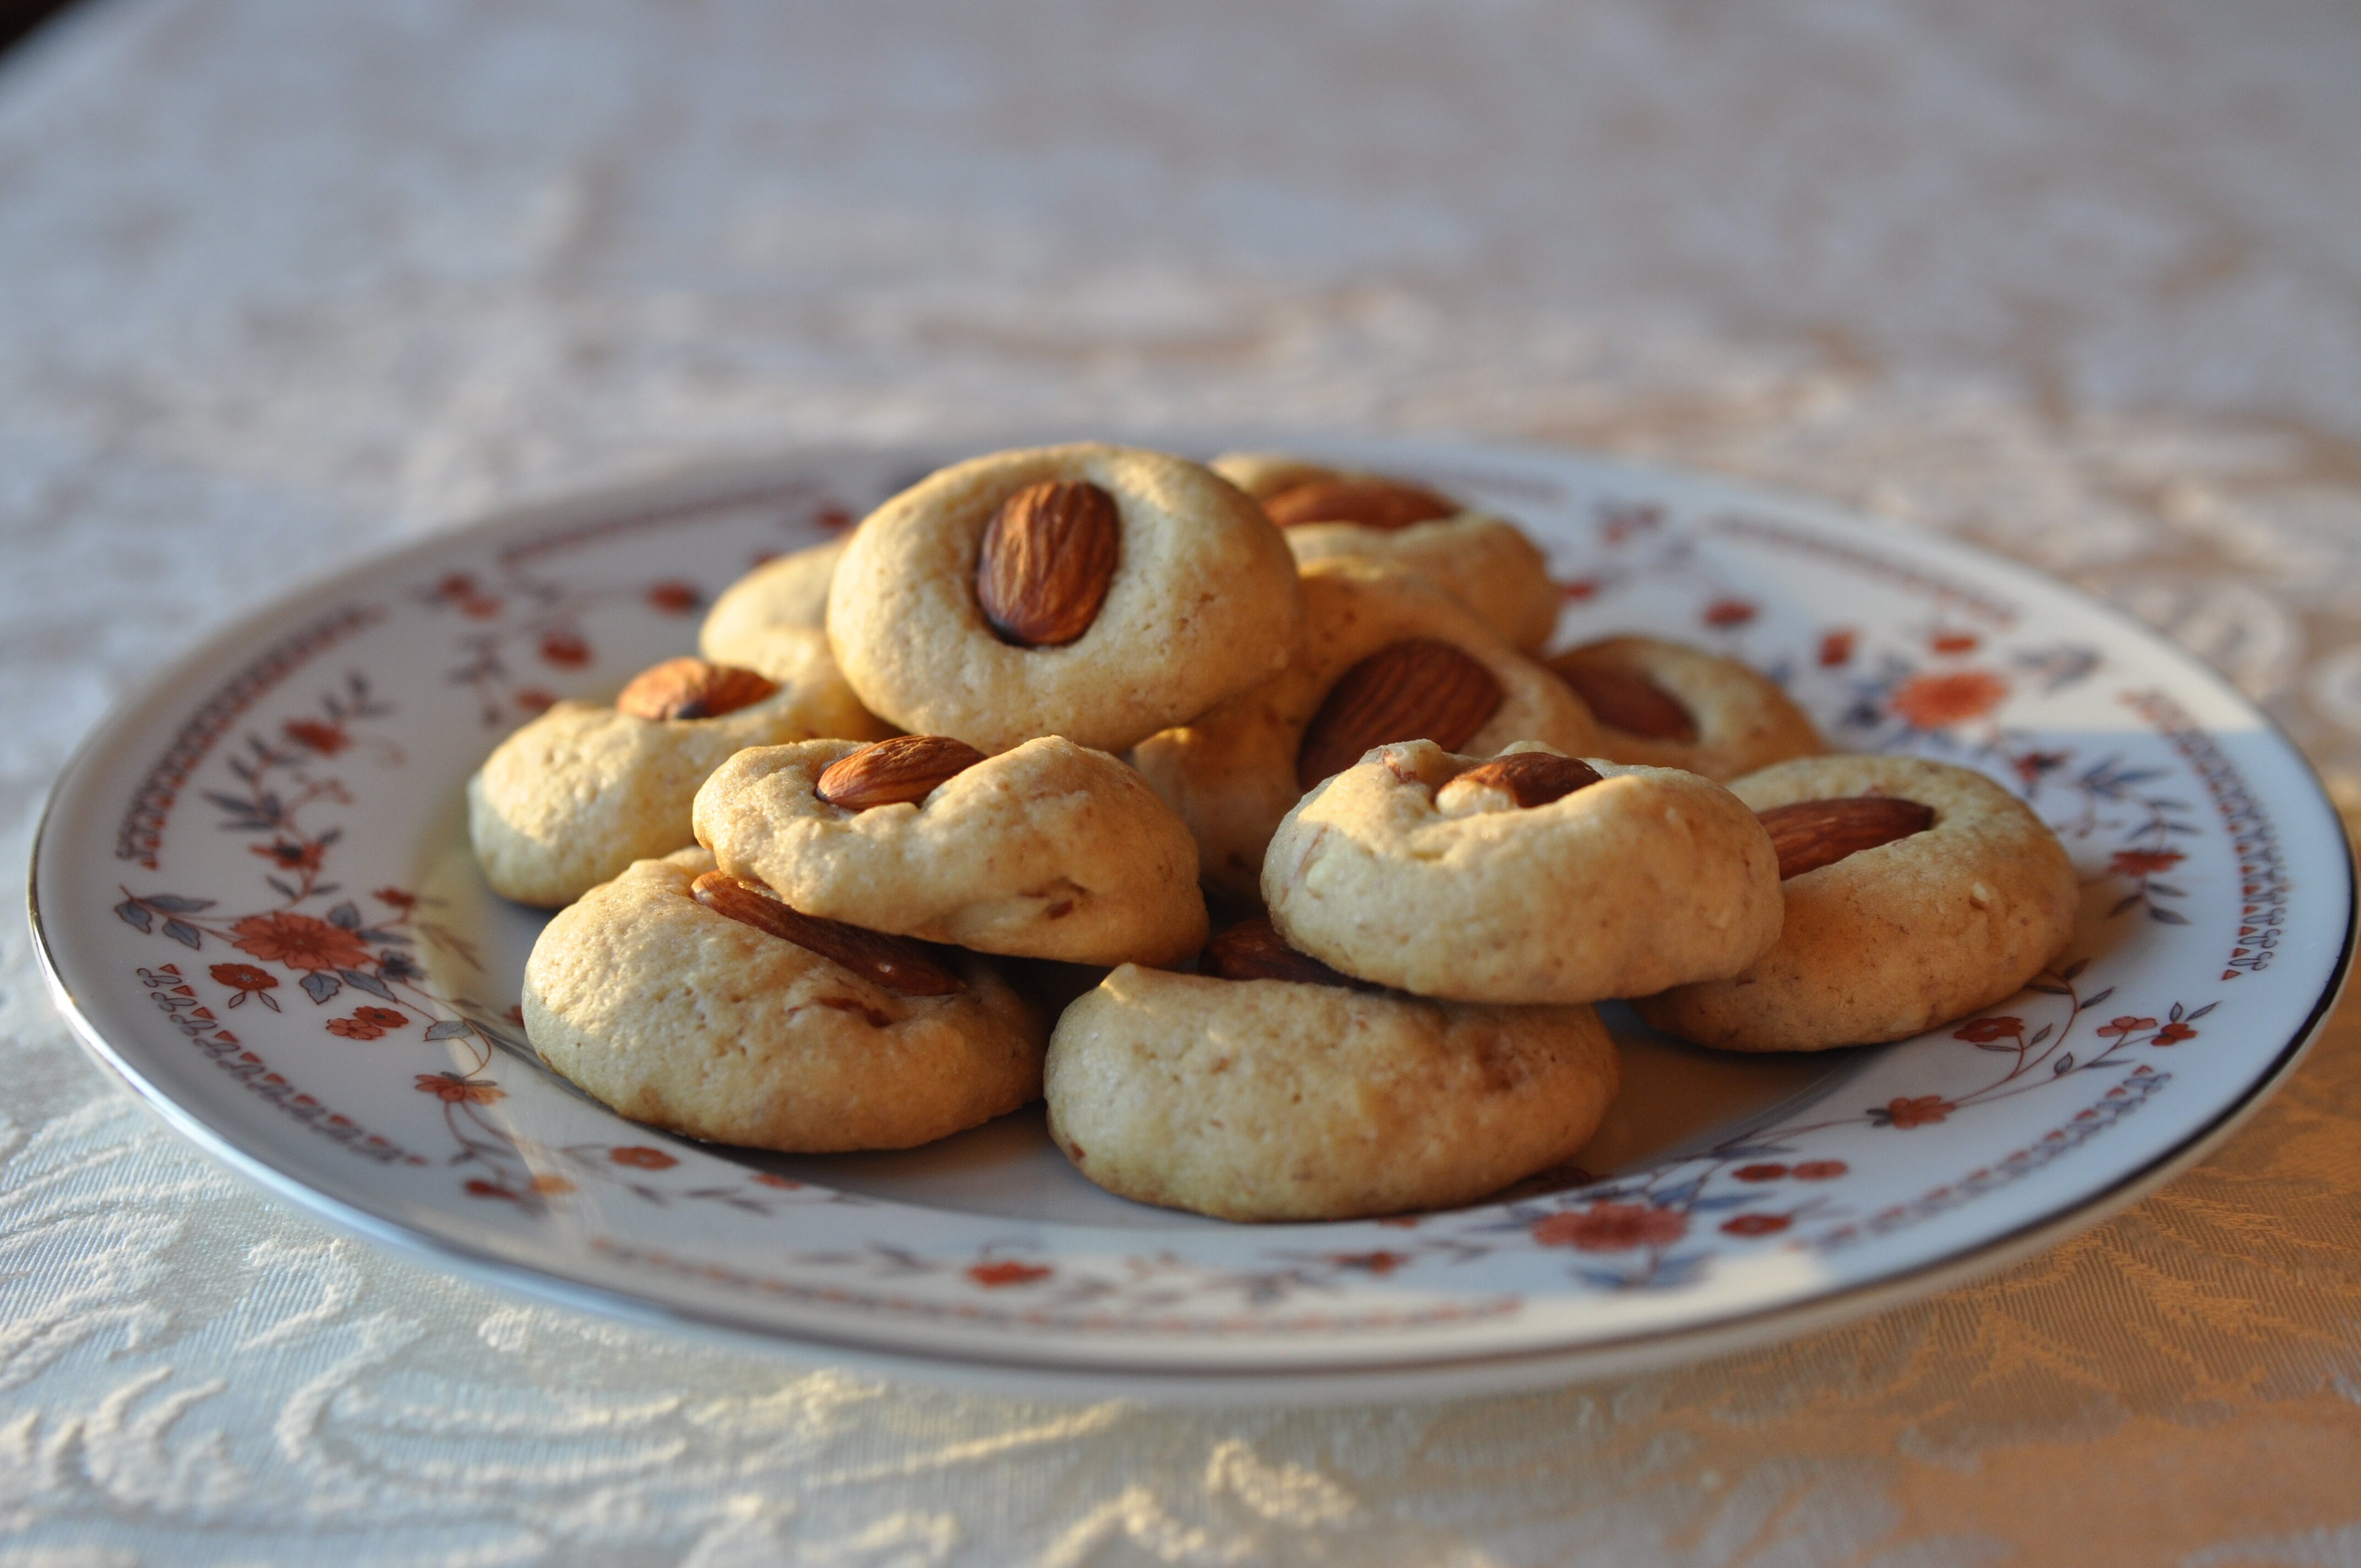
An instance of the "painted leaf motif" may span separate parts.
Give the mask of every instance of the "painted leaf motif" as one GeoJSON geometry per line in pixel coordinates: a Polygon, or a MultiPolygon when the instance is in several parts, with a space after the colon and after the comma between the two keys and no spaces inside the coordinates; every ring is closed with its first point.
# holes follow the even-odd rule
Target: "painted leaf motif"
{"type": "Polygon", "coordinates": [[[470,1032],[472,1025],[463,1019],[452,1019],[437,1022],[427,1030],[424,1038],[430,1042],[459,1036],[470,1032]]]}
{"type": "Polygon", "coordinates": [[[364,971],[346,969],[338,971],[342,979],[348,984],[390,1002],[396,999],[382,981],[364,971]]]}
{"type": "Polygon", "coordinates": [[[115,913],[123,920],[144,933],[151,933],[153,928],[152,917],[148,911],[136,901],[127,901],[115,906],[115,913]]]}
{"type": "Polygon", "coordinates": [[[312,971],[301,982],[302,987],[316,1004],[324,1004],[341,991],[343,985],[337,978],[324,971],[312,971]]]}
{"type": "Polygon", "coordinates": [[[192,949],[198,949],[201,945],[201,936],[196,928],[178,919],[169,919],[162,927],[163,934],[192,949]]]}

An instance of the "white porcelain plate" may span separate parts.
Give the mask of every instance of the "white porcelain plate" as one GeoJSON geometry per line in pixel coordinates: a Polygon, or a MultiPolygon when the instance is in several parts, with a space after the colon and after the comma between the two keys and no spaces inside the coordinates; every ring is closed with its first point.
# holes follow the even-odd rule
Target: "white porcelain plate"
{"type": "Polygon", "coordinates": [[[1474,1208],[1380,1222],[1247,1227],[1132,1205],[1091,1188],[1048,1143],[1038,1108],[912,1154],[788,1158],[697,1146],[623,1121],[542,1071],[520,1036],[519,976],[541,917],[489,895],[465,846],[462,783],[500,737],[556,696],[607,695],[645,663],[691,649],[703,605],[757,560],[822,538],[953,452],[818,452],[508,517],[402,550],[287,600],[219,636],[108,719],[60,781],[38,844],[33,919],[59,998],[93,1051],[186,1134],[272,1189],[358,1231],[515,1287],[643,1320],[730,1330],[817,1355],[1025,1388],[1195,1398],[1365,1398],[1521,1386],[1689,1356],[1820,1324],[1995,1265],[2096,1220],[2198,1156],[2281,1080],[2334,998],[2353,940],[2353,883],[2340,825],[2303,761],[2246,699],[2164,640],[2053,581],[1955,544],[1712,481],[1538,451],[1317,442],[1312,447],[1475,497],[1544,541],[1565,599],[1561,642],[1632,630],[1702,642],[1776,674],[1845,749],[1909,751],[1982,769],[2022,794],[2064,836],[2085,883],[2081,932],[2067,961],[2011,1001],[1904,1044],[1795,1058],[1718,1057],[1650,1036],[1624,1008],[1605,1009],[1626,1048],[1626,1093],[1582,1161],[1474,1208]]]}

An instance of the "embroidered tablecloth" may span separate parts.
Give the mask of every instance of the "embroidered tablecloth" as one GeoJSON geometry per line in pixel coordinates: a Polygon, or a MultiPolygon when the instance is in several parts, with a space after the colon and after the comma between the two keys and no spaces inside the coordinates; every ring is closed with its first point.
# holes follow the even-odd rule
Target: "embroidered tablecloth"
{"type": "MultiPolygon", "coordinates": [[[[947,4],[118,0],[82,8],[0,66],[0,815],[20,856],[66,751],[134,681],[236,612],[354,555],[501,504],[807,440],[1223,427],[1440,431],[1579,444],[1769,479],[1998,547],[2097,589],[2183,640],[2268,704],[2356,808],[2361,804],[2361,15],[2334,0],[1775,0],[1737,8],[1652,0],[947,4]]],[[[160,1127],[83,1058],[43,993],[19,924],[0,948],[0,1568],[165,1563],[1533,1564],[2361,1564],[2361,1009],[2348,1007],[2290,1088],[2213,1159],[2116,1221],[1989,1280],[1840,1331],[1678,1371],[1517,1398],[1295,1412],[1018,1403],[794,1366],[506,1298],[372,1250],[269,1201],[160,1127]]]]}

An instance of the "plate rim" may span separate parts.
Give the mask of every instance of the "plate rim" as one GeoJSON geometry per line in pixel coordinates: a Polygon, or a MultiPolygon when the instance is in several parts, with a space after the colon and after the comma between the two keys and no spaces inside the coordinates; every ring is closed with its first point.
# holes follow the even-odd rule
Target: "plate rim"
{"type": "MultiPolygon", "coordinates": [[[[2354,844],[2312,762],[2267,710],[2204,661],[2124,610],[2049,572],[1946,534],[1911,534],[1910,544],[1958,552],[1982,565],[2026,575],[2183,662],[2283,746],[2344,846],[2345,925],[2333,964],[2304,1020],[2237,1096],[2175,1143],[2070,1204],[1966,1247],[1860,1283],[1700,1323],[1627,1332],[1570,1345],[1377,1358],[1289,1372],[1239,1365],[1060,1361],[968,1348],[934,1352],[905,1343],[883,1343],[813,1328],[783,1329],[577,1278],[349,1203],[233,1139],[143,1074],[84,1013],[65,980],[40,905],[41,860],[68,787],[125,721],[195,669],[298,609],[476,535],[555,526],[637,505],[703,506],[771,488],[827,456],[878,458],[928,444],[903,440],[801,443],[763,455],[717,455],[659,473],[496,508],[295,583],[216,629],[119,696],[76,744],[51,784],[36,824],[27,870],[27,912],[34,952],[53,1003],[85,1051],[166,1125],[278,1200],[397,1254],[530,1298],[792,1360],[853,1363],[887,1375],[1050,1397],[1144,1396],[1160,1404],[1217,1405],[1250,1394],[1257,1401],[1332,1405],[1389,1397],[1451,1397],[1587,1380],[1703,1359],[1837,1326],[2001,1269],[2118,1214],[2211,1153],[2280,1089],[2308,1053],[2347,988],[2361,929],[2361,890],[2354,844]]],[[[1538,464],[1574,462],[1682,484],[1703,483],[1854,523],[1871,521],[1842,502],[1741,477],[1576,448],[1438,433],[1261,432],[1253,443],[1365,447],[1384,442],[1407,455],[1497,455],[1538,464]]],[[[1182,451],[1221,445],[1221,437],[1155,438],[1182,451]]]]}

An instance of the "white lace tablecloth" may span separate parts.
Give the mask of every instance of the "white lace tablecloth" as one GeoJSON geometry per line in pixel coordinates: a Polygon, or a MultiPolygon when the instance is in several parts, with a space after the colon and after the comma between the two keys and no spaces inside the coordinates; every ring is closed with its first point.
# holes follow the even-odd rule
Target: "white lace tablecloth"
{"type": "MultiPolygon", "coordinates": [[[[2112,595],[2208,655],[2271,707],[2361,808],[2361,14],[2339,0],[1772,0],[1725,7],[1667,0],[1304,0],[620,4],[619,0],[111,0],[0,63],[0,808],[19,853],[67,749],[130,684],[235,612],[357,554],[500,503],[813,438],[1232,427],[1443,431],[1580,444],[1773,479],[1998,546],[2112,595]]],[[[2361,1014],[2350,1008],[2293,1085],[2218,1157],[2119,1220],[1993,1279],[1845,1330],[1682,1371],[1515,1398],[1293,1413],[1014,1403],[796,1367],[504,1298],[381,1254],[273,1204],[162,1130],[73,1047],[14,924],[0,940],[0,1568],[183,1564],[2361,1564],[2361,1014]]]]}

